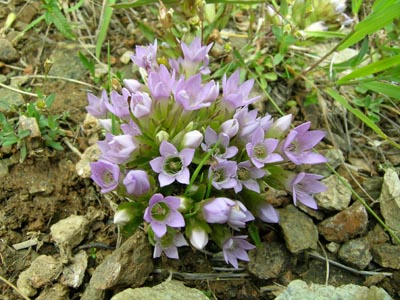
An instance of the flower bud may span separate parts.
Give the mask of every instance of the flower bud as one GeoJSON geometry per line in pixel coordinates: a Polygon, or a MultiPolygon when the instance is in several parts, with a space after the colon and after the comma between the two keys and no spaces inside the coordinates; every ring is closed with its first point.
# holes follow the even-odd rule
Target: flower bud
{"type": "Polygon", "coordinates": [[[100,124],[107,132],[111,132],[112,130],[112,120],[110,119],[98,119],[98,120],[100,124]]]}
{"type": "Polygon", "coordinates": [[[132,216],[127,208],[125,209],[117,210],[114,216],[114,221],[113,219],[114,224],[123,225],[127,223],[131,220],[132,216]]]}
{"type": "Polygon", "coordinates": [[[239,123],[237,119],[232,119],[225,121],[221,126],[222,132],[229,136],[231,138],[235,136],[238,133],[239,129],[239,123]]]}
{"type": "Polygon", "coordinates": [[[197,130],[192,130],[194,131],[187,132],[184,136],[182,140],[182,148],[191,148],[195,149],[195,148],[199,147],[203,140],[203,135],[197,130]]]}
{"type": "Polygon", "coordinates": [[[146,172],[142,170],[132,170],[127,173],[127,174],[123,181],[123,183],[125,186],[128,193],[128,194],[132,194],[138,196],[143,194],[149,191],[150,187],[150,183],[146,172]]]}
{"type": "Polygon", "coordinates": [[[265,137],[268,138],[279,138],[286,133],[286,132],[290,127],[292,118],[292,114],[289,114],[282,117],[281,117],[275,121],[267,132],[265,137]]]}
{"type": "Polygon", "coordinates": [[[159,143],[160,143],[165,140],[166,141],[170,140],[169,139],[169,135],[166,131],[162,130],[163,131],[159,131],[156,135],[156,138],[159,143]]]}
{"type": "Polygon", "coordinates": [[[190,241],[193,247],[194,247],[199,250],[201,250],[207,245],[208,241],[208,235],[206,231],[200,227],[193,228],[190,234],[190,241]]]}

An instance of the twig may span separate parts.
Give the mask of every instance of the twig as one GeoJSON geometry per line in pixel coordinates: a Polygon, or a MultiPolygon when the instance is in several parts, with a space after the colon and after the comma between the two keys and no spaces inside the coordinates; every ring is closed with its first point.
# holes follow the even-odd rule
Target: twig
{"type": "Polygon", "coordinates": [[[36,97],[37,99],[38,95],[33,93],[23,91],[16,88],[11,87],[7,85],[5,85],[1,83],[0,84],[1,88],[2,87],[18,93],[24,94],[29,96],[36,97]]]}
{"type": "Polygon", "coordinates": [[[85,82],[69,78],[57,76],[47,75],[25,75],[23,76],[15,76],[12,78],[18,78],[27,77],[32,78],[51,79],[62,80],[78,84],[82,85],[87,86],[94,89],[100,90],[100,88],[98,87],[85,82]]]}
{"type": "Polygon", "coordinates": [[[319,240],[318,243],[324,254],[325,259],[326,263],[326,270],[325,285],[328,285],[329,281],[330,267],[329,260],[326,252],[321,242],[319,240]]]}
{"type": "Polygon", "coordinates": [[[331,264],[356,274],[368,276],[377,275],[392,276],[393,274],[394,273],[386,272],[368,271],[358,270],[347,266],[332,260],[326,258],[322,256],[318,253],[314,251],[309,251],[308,254],[313,257],[319,259],[323,261],[326,260],[331,264]]]}
{"type": "Polygon", "coordinates": [[[171,273],[173,278],[177,278],[187,280],[220,280],[218,281],[225,280],[234,280],[247,277],[250,275],[246,273],[192,273],[178,272],[166,270],[164,269],[155,269],[154,268],[153,273],[159,274],[165,271],[167,271],[171,273]]]}
{"type": "Polygon", "coordinates": [[[26,296],[14,285],[6,279],[4,277],[0,276],[0,280],[1,280],[8,285],[14,289],[23,299],[28,300],[32,300],[26,296]]]}

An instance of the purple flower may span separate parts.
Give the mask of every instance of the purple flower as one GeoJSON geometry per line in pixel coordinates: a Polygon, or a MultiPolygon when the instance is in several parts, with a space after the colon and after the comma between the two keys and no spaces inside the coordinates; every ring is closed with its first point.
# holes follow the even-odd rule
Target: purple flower
{"type": "Polygon", "coordinates": [[[164,252],[167,257],[175,259],[179,259],[179,257],[177,247],[186,246],[188,245],[182,233],[178,232],[167,232],[169,233],[165,235],[161,238],[157,239],[154,248],[153,258],[155,258],[160,257],[162,252],[164,252]]]}
{"type": "Polygon", "coordinates": [[[106,133],[106,139],[97,143],[102,153],[101,157],[104,159],[114,163],[120,164],[125,162],[129,160],[131,154],[137,147],[133,138],[131,135],[121,135],[115,136],[109,133],[106,133]]]}
{"type": "Polygon", "coordinates": [[[132,120],[130,120],[129,123],[125,123],[120,125],[120,127],[124,134],[127,135],[135,136],[140,135],[142,134],[140,129],[138,125],[132,120]]]}
{"type": "Polygon", "coordinates": [[[239,129],[239,121],[238,123],[237,119],[229,119],[221,124],[221,131],[231,138],[235,136],[238,133],[239,129]]]}
{"type": "Polygon", "coordinates": [[[133,79],[124,79],[123,82],[126,89],[128,89],[129,92],[133,93],[138,91],[142,88],[142,84],[137,80],[133,79]]]}
{"type": "Polygon", "coordinates": [[[123,181],[123,183],[125,186],[128,194],[131,194],[137,196],[141,195],[149,191],[150,187],[150,183],[146,172],[142,170],[132,170],[128,172],[123,181]]]}
{"type": "Polygon", "coordinates": [[[266,174],[265,171],[264,171],[253,166],[250,161],[246,161],[244,162],[240,162],[237,167],[237,176],[236,176],[238,183],[234,188],[234,189],[236,193],[240,192],[243,189],[243,185],[248,189],[253,191],[257,193],[260,193],[260,188],[259,184],[256,179],[260,179],[261,178],[266,174]]]}
{"type": "Polygon", "coordinates": [[[250,79],[239,85],[240,79],[240,70],[236,70],[227,80],[225,73],[222,79],[223,99],[222,97],[223,102],[227,104],[230,109],[233,110],[239,107],[245,106],[250,104],[257,100],[259,96],[248,99],[250,93],[254,83],[254,79],[250,79]]]}
{"type": "Polygon", "coordinates": [[[132,61],[138,66],[143,68],[144,69],[148,72],[156,70],[158,68],[157,57],[157,39],[156,41],[155,39],[154,44],[146,46],[136,46],[136,54],[131,56],[132,61]]]}
{"type": "Polygon", "coordinates": [[[167,226],[175,228],[185,227],[185,222],[183,216],[179,213],[177,209],[179,208],[181,202],[179,198],[171,196],[164,197],[162,194],[159,193],[152,196],[149,201],[149,205],[146,209],[144,215],[144,220],[149,223],[155,235],[159,238],[163,236],[167,231],[167,226]]]}
{"type": "Polygon", "coordinates": [[[227,223],[229,226],[235,230],[239,230],[239,228],[243,228],[246,226],[246,222],[251,221],[255,219],[251,212],[247,210],[247,209],[244,205],[244,204],[239,201],[235,200],[235,205],[231,207],[230,213],[229,216],[227,223]]]}
{"type": "Polygon", "coordinates": [[[110,95],[110,102],[105,102],[105,104],[108,110],[115,115],[120,118],[125,120],[130,119],[129,103],[129,99],[131,95],[131,93],[126,88],[122,88],[122,95],[115,91],[112,91],[110,95]]]}
{"type": "Polygon", "coordinates": [[[101,193],[106,193],[116,189],[119,183],[120,171],[118,165],[112,163],[107,161],[102,160],[98,160],[98,161],[90,163],[91,173],[91,178],[101,189],[101,193]]]}
{"type": "Polygon", "coordinates": [[[263,221],[269,223],[278,223],[279,221],[279,215],[278,213],[272,205],[266,202],[264,202],[258,207],[257,212],[257,217],[263,221]]]}
{"type": "Polygon", "coordinates": [[[160,146],[160,152],[161,156],[154,159],[149,162],[154,172],[159,173],[159,178],[160,186],[161,187],[168,185],[174,182],[175,180],[183,184],[189,184],[190,175],[188,167],[192,160],[194,155],[195,149],[186,148],[178,152],[175,146],[167,141],[163,140],[160,146]]]}
{"type": "Polygon", "coordinates": [[[324,191],[328,188],[324,184],[319,181],[323,176],[301,172],[301,173],[293,176],[289,176],[289,177],[286,183],[286,189],[292,193],[293,201],[296,206],[297,204],[297,200],[303,204],[311,208],[316,209],[318,208],[316,202],[313,198],[312,194],[319,193],[324,191]]]}
{"type": "Polygon", "coordinates": [[[261,128],[266,132],[273,123],[272,117],[268,114],[261,118],[257,116],[259,112],[255,109],[249,111],[247,105],[237,111],[234,115],[234,119],[238,120],[239,126],[239,130],[238,134],[239,138],[247,142],[251,140],[252,135],[257,128],[261,128]]]}
{"type": "Polygon", "coordinates": [[[98,119],[99,123],[103,128],[104,129],[108,132],[111,132],[112,130],[112,119],[98,119]]]}
{"type": "Polygon", "coordinates": [[[132,94],[131,93],[130,105],[130,109],[132,113],[136,118],[140,118],[147,115],[151,112],[152,102],[152,100],[147,93],[143,92],[136,92],[132,94]]]}
{"type": "Polygon", "coordinates": [[[97,118],[103,118],[106,116],[107,112],[108,111],[106,106],[105,103],[108,103],[108,99],[107,92],[103,90],[100,98],[90,93],[87,94],[87,98],[90,105],[86,106],[86,111],[87,109],[88,113],[97,118]]]}
{"type": "Polygon", "coordinates": [[[229,136],[224,133],[217,134],[211,127],[207,127],[206,130],[204,139],[206,143],[202,143],[201,146],[202,150],[206,152],[211,150],[218,141],[219,143],[213,154],[213,157],[217,157],[219,159],[227,159],[231,158],[237,154],[238,150],[237,146],[228,146],[230,140],[229,136]]]}
{"type": "Polygon", "coordinates": [[[232,264],[234,268],[238,268],[238,259],[245,261],[250,261],[246,250],[250,250],[255,248],[255,246],[246,241],[247,235],[242,236],[231,236],[223,243],[222,247],[224,258],[226,262],[232,264]]]}
{"type": "Polygon", "coordinates": [[[235,179],[236,175],[237,165],[236,161],[230,161],[224,160],[216,163],[209,168],[209,178],[211,178],[213,187],[219,190],[232,188],[237,185],[237,180],[235,179]]]}
{"type": "Polygon", "coordinates": [[[164,65],[160,65],[160,67],[157,71],[149,73],[148,82],[148,86],[151,94],[154,100],[160,101],[161,100],[165,100],[169,99],[172,90],[176,82],[175,79],[175,70],[173,70],[171,75],[168,70],[164,65]]]}
{"type": "Polygon", "coordinates": [[[251,143],[246,144],[246,150],[249,157],[252,162],[257,168],[261,168],[267,163],[272,163],[281,161],[284,159],[280,155],[276,153],[272,153],[276,148],[279,142],[277,139],[264,138],[264,130],[261,128],[257,128],[254,132],[252,138],[251,143]]]}
{"type": "Polygon", "coordinates": [[[266,130],[266,134],[265,136],[269,138],[279,138],[285,134],[290,127],[292,118],[292,117],[293,116],[290,114],[283,116],[276,120],[272,123],[268,130],[266,130]]]}
{"type": "Polygon", "coordinates": [[[307,122],[298,126],[291,131],[290,131],[288,135],[284,141],[282,146],[282,150],[285,156],[291,161],[297,165],[304,164],[315,164],[327,162],[327,159],[323,155],[316,153],[312,151],[313,147],[321,141],[325,135],[325,131],[317,130],[308,131],[311,125],[311,122],[307,122]]]}
{"type": "Polygon", "coordinates": [[[236,205],[235,201],[228,198],[223,197],[219,197],[209,201],[203,205],[202,211],[204,220],[209,223],[213,223],[224,224],[228,222],[230,215],[232,207],[236,205]]]}
{"type": "Polygon", "coordinates": [[[201,108],[210,106],[216,99],[219,93],[219,86],[215,84],[213,80],[202,86],[201,78],[201,74],[198,73],[187,80],[183,78],[179,80],[174,91],[175,100],[187,111],[197,110],[201,108]]]}

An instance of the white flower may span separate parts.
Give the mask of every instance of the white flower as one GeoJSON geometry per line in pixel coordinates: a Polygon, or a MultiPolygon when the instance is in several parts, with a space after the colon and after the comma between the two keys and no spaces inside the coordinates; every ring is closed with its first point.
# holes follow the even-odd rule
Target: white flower
{"type": "Polygon", "coordinates": [[[185,148],[191,148],[195,149],[195,148],[199,147],[203,140],[203,135],[197,130],[192,130],[194,131],[187,132],[184,136],[182,140],[182,147],[185,148]]]}
{"type": "Polygon", "coordinates": [[[201,250],[207,245],[208,241],[208,235],[206,231],[199,227],[192,230],[190,236],[190,241],[193,247],[194,247],[199,250],[201,250]]]}

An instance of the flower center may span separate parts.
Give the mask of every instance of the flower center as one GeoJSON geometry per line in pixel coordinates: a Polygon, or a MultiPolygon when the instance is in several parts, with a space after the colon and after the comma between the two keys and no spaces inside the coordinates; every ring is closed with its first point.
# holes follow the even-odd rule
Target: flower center
{"type": "Polygon", "coordinates": [[[104,172],[104,173],[102,177],[104,184],[108,185],[113,183],[115,182],[113,174],[109,171],[108,171],[104,172]]]}
{"type": "Polygon", "coordinates": [[[224,180],[225,179],[224,172],[222,169],[217,170],[213,171],[213,181],[216,182],[220,182],[224,180]]]}
{"type": "Polygon", "coordinates": [[[170,211],[170,209],[167,204],[163,202],[159,202],[154,205],[151,210],[151,214],[153,218],[154,219],[158,221],[163,221],[168,215],[170,211]]]}
{"type": "Polygon", "coordinates": [[[164,163],[164,170],[167,174],[172,175],[174,175],[182,171],[183,167],[182,161],[180,157],[170,157],[166,159],[164,163]]]}
{"type": "Polygon", "coordinates": [[[253,150],[254,154],[255,157],[261,159],[265,158],[267,155],[267,154],[264,144],[257,144],[254,148],[253,150]]]}
{"type": "Polygon", "coordinates": [[[237,175],[239,180],[242,181],[246,181],[250,179],[251,179],[250,173],[248,169],[241,167],[239,167],[237,171],[237,175]]]}

